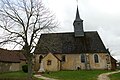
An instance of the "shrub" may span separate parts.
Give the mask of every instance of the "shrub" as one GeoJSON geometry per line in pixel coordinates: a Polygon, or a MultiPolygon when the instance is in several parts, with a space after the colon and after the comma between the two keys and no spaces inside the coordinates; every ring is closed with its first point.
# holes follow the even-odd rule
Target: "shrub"
{"type": "Polygon", "coordinates": [[[22,69],[26,74],[28,71],[28,65],[23,65],[22,68],[22,69]]]}

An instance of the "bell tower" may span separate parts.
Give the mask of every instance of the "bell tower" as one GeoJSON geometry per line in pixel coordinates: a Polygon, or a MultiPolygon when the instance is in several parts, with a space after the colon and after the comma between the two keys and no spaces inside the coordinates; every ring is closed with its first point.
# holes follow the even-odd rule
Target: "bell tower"
{"type": "Polygon", "coordinates": [[[74,27],[75,38],[76,37],[83,37],[84,35],[83,25],[83,21],[80,17],[78,7],[77,5],[76,17],[73,23],[74,27]]]}

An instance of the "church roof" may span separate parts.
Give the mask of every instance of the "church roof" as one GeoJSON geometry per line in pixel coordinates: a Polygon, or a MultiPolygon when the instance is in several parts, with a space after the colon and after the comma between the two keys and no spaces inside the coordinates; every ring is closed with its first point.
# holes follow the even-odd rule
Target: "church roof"
{"type": "Polygon", "coordinates": [[[56,54],[54,53],[67,54],[72,54],[87,53],[106,53],[107,51],[98,33],[96,32],[98,31],[92,31],[90,32],[84,32],[85,36],[81,37],[75,37],[74,32],[64,33],[56,33],[42,34],[37,46],[36,50],[35,51],[36,54],[39,54],[43,53],[42,54],[50,52],[56,54]]]}

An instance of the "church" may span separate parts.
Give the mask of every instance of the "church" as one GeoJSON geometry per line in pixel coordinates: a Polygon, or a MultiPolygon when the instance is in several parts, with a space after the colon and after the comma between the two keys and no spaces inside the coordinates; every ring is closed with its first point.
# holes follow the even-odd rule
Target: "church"
{"type": "Polygon", "coordinates": [[[55,33],[53,33],[41,34],[41,36],[38,43],[37,47],[35,51],[34,64],[34,69],[35,71],[39,71],[41,67],[46,71],[51,71],[68,70],[93,70],[98,69],[105,70],[103,69],[112,70],[116,68],[116,61],[110,54],[108,50],[103,43],[97,31],[84,31],[83,26],[83,20],[80,18],[78,6],[77,7],[76,16],[74,21],[73,24],[74,28],[74,32],[55,33]]]}

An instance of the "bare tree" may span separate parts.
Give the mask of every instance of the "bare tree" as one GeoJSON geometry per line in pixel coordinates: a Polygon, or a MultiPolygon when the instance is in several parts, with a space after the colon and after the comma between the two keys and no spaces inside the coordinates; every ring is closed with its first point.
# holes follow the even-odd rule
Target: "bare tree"
{"type": "Polygon", "coordinates": [[[31,80],[32,78],[32,57],[37,44],[40,37],[40,32],[47,31],[52,31],[56,26],[57,28],[57,22],[55,21],[55,17],[49,10],[45,8],[42,2],[42,0],[1,0],[0,3],[0,28],[3,29],[5,34],[1,37],[1,41],[0,44],[4,45],[6,44],[15,43],[15,46],[19,46],[18,45],[23,47],[23,51],[27,59],[28,65],[28,72],[29,76],[28,79],[31,80]]]}

